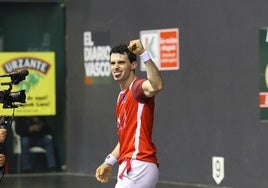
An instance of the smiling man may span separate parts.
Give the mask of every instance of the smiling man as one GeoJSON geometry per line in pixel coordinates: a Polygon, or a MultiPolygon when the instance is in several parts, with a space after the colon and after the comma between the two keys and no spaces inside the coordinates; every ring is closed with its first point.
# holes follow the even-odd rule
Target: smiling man
{"type": "Polygon", "coordinates": [[[116,115],[118,138],[118,143],[114,149],[106,158],[104,163],[97,168],[96,173],[97,180],[103,183],[108,182],[112,171],[112,166],[118,162],[119,164],[118,174],[116,188],[154,188],[157,182],[159,173],[158,167],[158,163],[156,155],[157,150],[152,141],[152,135],[154,115],[154,110],[155,102],[154,97],[163,87],[162,79],[159,71],[157,67],[151,59],[148,53],[144,48],[140,40],[130,41],[129,46],[122,44],[113,47],[110,53],[111,70],[114,80],[118,82],[121,89],[117,100],[116,115]],[[147,75],[147,79],[138,78],[135,73],[137,62],[136,55],[139,55],[141,63],[144,63],[147,75]]]}

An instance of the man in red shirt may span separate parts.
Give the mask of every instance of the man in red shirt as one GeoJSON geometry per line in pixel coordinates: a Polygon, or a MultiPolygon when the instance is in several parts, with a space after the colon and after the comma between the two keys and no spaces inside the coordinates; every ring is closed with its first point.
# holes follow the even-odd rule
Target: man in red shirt
{"type": "Polygon", "coordinates": [[[158,164],[156,154],[156,148],[152,141],[152,134],[154,115],[154,97],[163,87],[162,79],[159,71],[157,67],[151,59],[147,51],[144,49],[140,40],[134,40],[130,42],[129,46],[122,44],[114,47],[110,52],[111,70],[114,80],[118,81],[121,91],[118,97],[116,109],[116,115],[118,135],[118,143],[114,149],[106,158],[104,163],[97,168],[96,173],[97,180],[103,183],[108,182],[112,170],[112,166],[117,162],[119,163],[118,179],[117,180],[116,188],[154,188],[158,179],[158,164]],[[144,63],[147,75],[147,79],[138,78],[135,74],[135,69],[137,65],[136,55],[139,55],[141,63],[144,63]]]}

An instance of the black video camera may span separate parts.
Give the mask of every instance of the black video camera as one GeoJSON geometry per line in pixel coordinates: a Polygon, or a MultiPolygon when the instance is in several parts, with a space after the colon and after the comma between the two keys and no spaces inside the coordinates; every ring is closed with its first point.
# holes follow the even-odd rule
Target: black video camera
{"type": "Polygon", "coordinates": [[[0,84],[3,85],[7,85],[10,87],[6,90],[0,90],[0,103],[3,103],[3,108],[16,108],[20,106],[21,104],[19,105],[14,103],[20,102],[18,103],[25,103],[26,101],[25,102],[26,97],[25,90],[21,90],[16,92],[11,92],[12,88],[12,85],[15,85],[19,83],[24,80],[29,73],[28,70],[24,70],[17,72],[13,72],[3,75],[0,76],[1,77],[10,77],[11,81],[9,82],[5,82],[0,84]]]}
{"type": "MultiPolygon", "coordinates": [[[[3,103],[3,108],[16,108],[22,105],[20,104],[14,104],[17,103],[25,103],[26,101],[25,102],[26,97],[25,90],[21,90],[16,92],[11,92],[12,88],[12,86],[18,84],[22,81],[25,80],[26,76],[29,74],[28,70],[22,70],[18,72],[12,72],[4,75],[0,75],[0,77],[10,77],[11,82],[7,82],[1,83],[1,85],[5,85],[10,87],[6,90],[0,90],[0,103],[3,103]]],[[[13,111],[13,115],[11,120],[8,116],[0,116],[0,128],[4,128],[7,129],[7,125],[12,123],[14,117],[14,113],[13,111]]],[[[5,154],[5,141],[4,143],[0,143],[0,154],[5,154]]],[[[3,165],[0,169],[2,171],[2,178],[0,178],[0,184],[4,174],[4,167],[3,165]]]]}

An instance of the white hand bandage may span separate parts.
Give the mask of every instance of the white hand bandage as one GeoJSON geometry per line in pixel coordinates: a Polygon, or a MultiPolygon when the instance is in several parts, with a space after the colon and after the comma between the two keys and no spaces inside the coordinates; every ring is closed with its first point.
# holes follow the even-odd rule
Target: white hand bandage
{"type": "Polygon", "coordinates": [[[141,63],[143,63],[151,59],[151,58],[148,52],[146,51],[143,52],[143,53],[139,55],[141,63]]]}
{"type": "Polygon", "coordinates": [[[105,162],[113,166],[117,161],[117,159],[111,154],[110,154],[106,157],[105,162]]]}

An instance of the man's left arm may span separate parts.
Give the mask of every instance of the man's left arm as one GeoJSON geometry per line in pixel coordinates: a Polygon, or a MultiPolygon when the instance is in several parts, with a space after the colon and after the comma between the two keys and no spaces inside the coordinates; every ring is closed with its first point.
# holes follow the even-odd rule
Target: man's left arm
{"type": "Polygon", "coordinates": [[[146,70],[147,76],[147,80],[143,82],[142,86],[144,93],[147,97],[151,97],[155,95],[160,91],[163,89],[163,83],[161,75],[159,70],[155,64],[150,57],[150,56],[146,50],[144,48],[140,40],[138,39],[139,40],[134,40],[130,41],[130,43],[128,47],[130,51],[134,53],[135,54],[139,55],[141,63],[144,63],[146,70]]]}
{"type": "Polygon", "coordinates": [[[163,89],[163,82],[159,71],[157,67],[154,62],[150,59],[145,62],[144,63],[146,69],[147,75],[147,80],[143,82],[142,87],[144,91],[144,93],[147,97],[151,97],[155,95],[163,89]]]}

